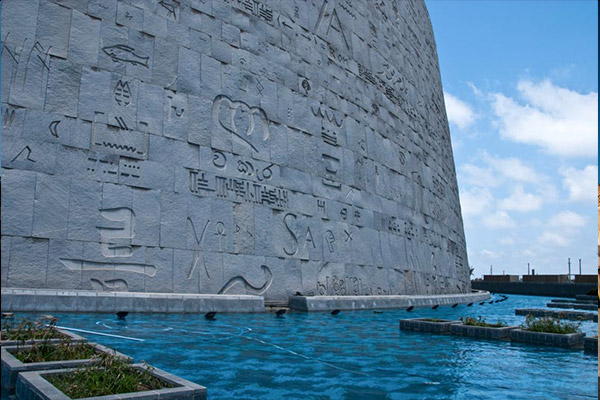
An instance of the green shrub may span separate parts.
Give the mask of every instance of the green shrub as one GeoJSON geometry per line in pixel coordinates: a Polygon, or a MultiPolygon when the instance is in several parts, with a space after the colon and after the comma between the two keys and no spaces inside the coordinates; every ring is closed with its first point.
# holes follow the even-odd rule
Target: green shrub
{"type": "Polygon", "coordinates": [[[15,320],[14,317],[5,318],[4,321],[1,332],[1,340],[14,340],[24,342],[30,340],[42,340],[60,338],[64,336],[56,329],[56,318],[48,315],[34,320],[30,320],[26,318],[15,320]]]}
{"type": "Polygon", "coordinates": [[[174,386],[150,374],[152,367],[146,364],[142,370],[135,369],[123,359],[110,354],[101,354],[99,364],[79,368],[73,372],[57,375],[49,375],[44,378],[72,399],[77,399],[87,397],[155,390],[174,386]]]}
{"type": "Polygon", "coordinates": [[[546,317],[537,318],[532,315],[527,315],[525,322],[522,326],[523,329],[536,332],[541,332],[563,334],[575,333],[580,331],[581,322],[572,322],[562,321],[558,318],[546,317]]]}
{"type": "Polygon", "coordinates": [[[45,342],[33,344],[31,348],[18,350],[12,354],[23,363],[48,362],[55,361],[88,359],[92,357],[96,354],[96,350],[91,345],[84,343],[71,343],[68,339],[56,344],[52,344],[45,342]]]}
{"type": "Polygon", "coordinates": [[[46,362],[68,360],[88,359],[96,354],[95,348],[87,344],[73,344],[69,337],[62,335],[56,328],[57,319],[52,316],[45,316],[33,321],[25,318],[16,322],[11,318],[6,318],[2,332],[2,339],[9,340],[15,340],[18,342],[16,351],[12,352],[15,357],[24,363],[46,362]],[[37,340],[31,346],[25,349],[20,349],[21,344],[32,339],[37,340]],[[50,339],[55,339],[60,338],[60,343],[50,343],[50,339]]]}
{"type": "Polygon", "coordinates": [[[421,321],[430,322],[447,322],[449,321],[444,319],[426,318],[422,318],[421,321]]]}
{"type": "Polygon", "coordinates": [[[483,318],[484,317],[479,316],[477,319],[470,317],[460,318],[464,325],[475,326],[488,327],[492,327],[496,328],[508,326],[503,322],[504,321],[498,320],[498,322],[494,324],[486,322],[483,318]]]}

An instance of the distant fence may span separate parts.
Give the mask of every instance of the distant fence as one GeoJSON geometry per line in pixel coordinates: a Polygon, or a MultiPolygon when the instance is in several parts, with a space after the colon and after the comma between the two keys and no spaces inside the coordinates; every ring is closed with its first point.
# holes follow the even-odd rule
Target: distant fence
{"type": "Polygon", "coordinates": [[[497,293],[516,294],[540,296],[561,297],[574,297],[578,294],[584,294],[589,291],[597,288],[597,283],[567,283],[511,282],[471,281],[472,289],[484,290],[497,293]]]}

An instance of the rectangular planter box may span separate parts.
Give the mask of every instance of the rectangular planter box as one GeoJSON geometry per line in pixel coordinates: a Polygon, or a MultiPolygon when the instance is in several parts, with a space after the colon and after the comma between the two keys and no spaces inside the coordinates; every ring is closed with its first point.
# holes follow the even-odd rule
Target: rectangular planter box
{"type": "MultiPolygon", "coordinates": [[[[156,368],[151,372],[151,374],[160,379],[175,385],[175,387],[156,390],[130,393],[126,393],[79,399],[79,400],[94,399],[112,400],[129,399],[147,400],[162,399],[199,400],[205,400],[207,393],[206,388],[156,368]]],[[[18,399],[37,400],[69,400],[70,398],[55,387],[44,378],[50,375],[66,373],[75,370],[71,368],[47,371],[26,372],[19,374],[16,391],[18,399]]],[[[132,367],[138,369],[142,368],[143,364],[133,364],[132,367]]]]}
{"type": "Polygon", "coordinates": [[[412,319],[406,319],[400,320],[400,330],[419,332],[434,333],[440,334],[449,333],[450,329],[450,325],[455,324],[461,324],[461,321],[445,320],[442,322],[438,322],[428,321],[422,318],[416,318],[412,319]]]}
{"type": "MultiPolygon", "coordinates": [[[[58,329],[57,330],[60,334],[69,339],[74,343],[82,343],[87,342],[87,339],[81,336],[66,330],[58,329]]],[[[1,347],[10,346],[25,345],[29,344],[38,343],[42,342],[42,340],[28,340],[24,342],[15,340],[1,340],[1,347]]],[[[56,338],[54,339],[48,339],[47,342],[51,344],[57,344],[61,342],[61,338],[56,338]]]]}
{"type": "Polygon", "coordinates": [[[492,327],[487,327],[457,324],[455,325],[451,325],[450,332],[453,335],[477,338],[485,339],[504,340],[509,340],[511,333],[511,331],[517,328],[517,326],[509,326],[496,328],[492,327]]]}
{"type": "Polygon", "coordinates": [[[520,329],[516,329],[511,332],[511,341],[517,342],[534,344],[546,346],[569,348],[582,348],[585,333],[557,334],[553,333],[537,332],[529,331],[520,329]]]}
{"type": "MultiPolygon", "coordinates": [[[[18,350],[23,350],[33,347],[30,345],[22,346],[2,346],[1,350],[1,380],[2,388],[10,394],[14,393],[18,374],[24,372],[49,370],[76,367],[96,362],[93,358],[88,359],[45,362],[29,363],[23,363],[12,354],[18,350]]],[[[129,362],[133,362],[132,358],[96,343],[87,343],[96,349],[97,353],[114,353],[119,357],[126,359],[129,362]]]]}
{"type": "Polygon", "coordinates": [[[598,336],[595,336],[591,337],[585,337],[584,340],[584,351],[590,353],[592,353],[598,355],[598,336]]]}

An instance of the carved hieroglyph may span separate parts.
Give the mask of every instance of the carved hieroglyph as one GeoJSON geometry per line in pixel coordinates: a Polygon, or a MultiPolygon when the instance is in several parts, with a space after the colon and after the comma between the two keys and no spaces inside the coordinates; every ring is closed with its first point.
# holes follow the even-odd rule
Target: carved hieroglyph
{"type": "Polygon", "coordinates": [[[2,253],[2,286],[146,292],[253,294],[281,300],[298,292],[308,295],[356,295],[454,293],[469,291],[469,272],[459,200],[434,38],[423,1],[316,0],[311,2],[236,0],[60,3],[48,0],[31,1],[7,0],[2,2],[2,253]]]}

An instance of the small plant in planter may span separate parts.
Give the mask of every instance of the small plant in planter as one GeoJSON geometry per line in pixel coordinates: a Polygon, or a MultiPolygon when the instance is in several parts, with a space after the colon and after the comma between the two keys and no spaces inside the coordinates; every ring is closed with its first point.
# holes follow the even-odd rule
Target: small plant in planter
{"type": "Polygon", "coordinates": [[[576,333],[580,331],[581,322],[573,322],[563,321],[558,318],[546,317],[537,318],[532,315],[527,315],[525,322],[522,327],[526,330],[534,332],[542,332],[560,334],[565,334],[576,333]]]}
{"type": "Polygon", "coordinates": [[[458,318],[463,322],[463,325],[472,326],[488,327],[493,328],[498,328],[507,326],[503,321],[499,320],[494,324],[486,322],[483,318],[484,317],[479,316],[477,319],[472,317],[466,317],[465,316],[464,321],[462,317],[458,318]]]}
{"type": "Polygon", "coordinates": [[[1,332],[0,332],[2,341],[9,340],[24,342],[30,340],[43,340],[47,339],[60,338],[61,336],[55,326],[57,319],[52,316],[46,316],[33,320],[25,318],[15,320],[14,316],[11,316],[5,319],[1,332]]]}
{"type": "Polygon", "coordinates": [[[17,359],[24,363],[31,363],[48,362],[66,360],[78,360],[91,358],[97,354],[97,349],[88,343],[73,343],[67,338],[61,340],[60,344],[44,342],[36,342],[32,345],[16,346],[16,350],[11,352],[17,359]]]}
{"type": "Polygon", "coordinates": [[[168,398],[197,400],[206,399],[206,388],[152,367],[146,364],[128,364],[123,360],[110,354],[103,354],[97,364],[74,369],[65,369],[24,373],[20,374],[17,386],[17,395],[26,398],[33,395],[35,399],[52,399],[57,398],[84,399],[97,398],[97,396],[109,396],[121,399],[142,399],[146,400],[168,398]]]}
{"type": "Polygon", "coordinates": [[[175,387],[171,383],[162,380],[153,375],[154,368],[146,364],[139,368],[134,368],[127,362],[109,353],[101,354],[99,363],[74,370],[69,373],[51,375],[46,378],[49,382],[72,399],[144,391],[175,387]]]}
{"type": "Polygon", "coordinates": [[[50,315],[45,316],[34,320],[24,318],[16,320],[12,314],[10,316],[3,318],[3,325],[0,334],[1,342],[3,346],[12,346],[20,344],[32,344],[36,342],[56,343],[57,344],[63,339],[67,338],[74,342],[86,342],[87,340],[81,336],[56,328],[56,323],[58,319],[50,315]]]}
{"type": "Polygon", "coordinates": [[[517,342],[529,343],[534,344],[557,347],[574,348],[582,348],[585,333],[580,332],[581,321],[577,322],[573,322],[563,321],[557,318],[547,317],[543,317],[537,318],[532,315],[527,315],[526,319],[520,329],[515,329],[511,334],[511,340],[517,342]]]}
{"type": "Polygon", "coordinates": [[[461,324],[452,325],[449,332],[454,335],[471,337],[485,339],[490,339],[507,340],[510,336],[510,331],[516,328],[516,326],[509,326],[499,319],[496,323],[491,323],[484,320],[480,315],[478,318],[470,317],[460,318],[461,324]]]}
{"type": "MultiPolygon", "coordinates": [[[[10,394],[14,391],[18,374],[22,372],[74,367],[98,362],[98,357],[102,354],[114,351],[98,344],[90,343],[72,342],[69,337],[65,337],[50,339],[56,336],[52,325],[57,321],[53,320],[44,328],[26,322],[19,325],[18,329],[14,329],[15,336],[23,340],[19,340],[15,346],[9,346],[3,345],[0,351],[2,368],[1,377],[2,386],[10,394]],[[24,344],[24,340],[33,337],[40,337],[29,344],[24,344]]],[[[118,353],[118,356],[129,362],[133,362],[131,358],[118,353]]]]}

